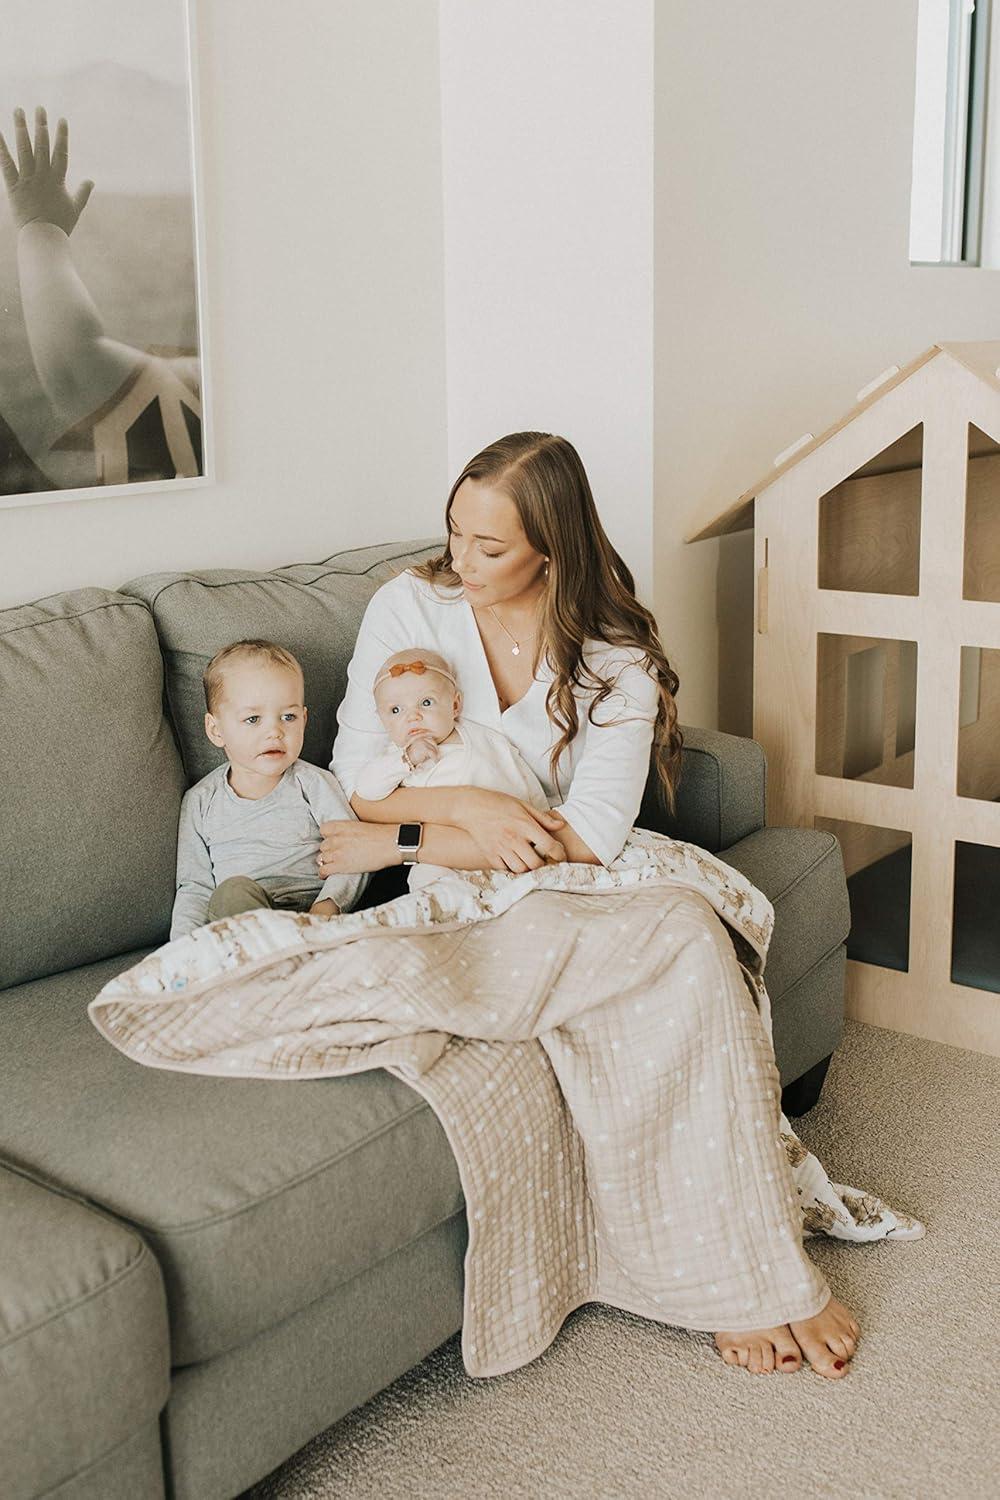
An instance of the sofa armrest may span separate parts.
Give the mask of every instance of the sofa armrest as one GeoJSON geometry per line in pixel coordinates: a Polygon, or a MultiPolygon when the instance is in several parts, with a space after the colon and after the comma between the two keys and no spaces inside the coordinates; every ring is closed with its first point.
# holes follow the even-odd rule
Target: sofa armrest
{"type": "Polygon", "coordinates": [[[711,853],[718,853],[764,826],[766,765],[763,750],[755,741],[711,730],[685,727],[681,782],[678,789],[676,815],[668,812],[656,777],[650,773],[638,819],[639,826],[698,845],[711,853]]]}

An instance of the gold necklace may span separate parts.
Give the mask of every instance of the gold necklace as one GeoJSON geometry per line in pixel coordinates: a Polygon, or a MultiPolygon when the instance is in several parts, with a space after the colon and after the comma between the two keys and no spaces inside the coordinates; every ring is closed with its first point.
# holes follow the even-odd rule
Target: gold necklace
{"type": "Polygon", "coordinates": [[[520,643],[497,616],[492,606],[486,606],[494,620],[504,632],[512,643],[511,654],[516,657],[520,654],[520,643]]]}

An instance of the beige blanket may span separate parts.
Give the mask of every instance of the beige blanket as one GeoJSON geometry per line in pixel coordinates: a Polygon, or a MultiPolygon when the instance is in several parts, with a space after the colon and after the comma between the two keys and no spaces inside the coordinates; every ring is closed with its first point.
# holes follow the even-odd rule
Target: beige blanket
{"type": "Polygon", "coordinates": [[[378,908],[329,920],[282,912],[255,912],[215,923],[164,947],[107,985],[89,1008],[94,1025],[120,1050],[145,1065],[234,1077],[313,1078],[385,1067],[425,1096],[443,1123],[459,1165],[468,1215],[463,1352],[468,1373],[485,1377],[514,1369],[542,1353],[572,1309],[594,1299],[673,1325],[706,1330],[768,1327],[818,1312],[829,1292],[801,1246],[803,1228],[853,1239],[914,1236],[921,1228],[872,1197],[833,1184],[779,1115],[779,1095],[762,974],[773,918],[769,902],[742,875],[695,847],[636,830],[612,868],[563,864],[521,876],[456,874],[378,908]]]}

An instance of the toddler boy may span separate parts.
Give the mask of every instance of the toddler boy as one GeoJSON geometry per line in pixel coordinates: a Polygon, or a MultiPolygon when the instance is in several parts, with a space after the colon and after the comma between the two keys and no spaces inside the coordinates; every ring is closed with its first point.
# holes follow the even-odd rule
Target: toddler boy
{"type": "Polygon", "coordinates": [[[330,916],[353,904],[366,886],[368,876],[339,873],[321,882],[315,870],[322,821],[355,817],[334,775],[299,759],[307,717],[302,667],[288,651],[267,640],[242,640],[224,648],[215,655],[204,672],[205,730],[210,741],[225,751],[228,762],[212,771],[186,793],[181,806],[177,861],[177,885],[170,935],[173,939],[209,922],[258,907],[277,907],[330,916]]]}

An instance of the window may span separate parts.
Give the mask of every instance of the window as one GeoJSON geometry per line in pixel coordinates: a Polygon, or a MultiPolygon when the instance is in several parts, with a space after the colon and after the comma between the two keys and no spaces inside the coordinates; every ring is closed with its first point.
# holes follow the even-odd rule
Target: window
{"type": "Polygon", "coordinates": [[[1000,206],[989,201],[996,189],[986,180],[997,176],[987,160],[996,154],[994,121],[988,131],[986,105],[990,74],[997,75],[996,38],[991,41],[990,0],[918,0],[916,75],[910,239],[910,263],[962,265],[998,264],[992,219],[1000,206]]]}

